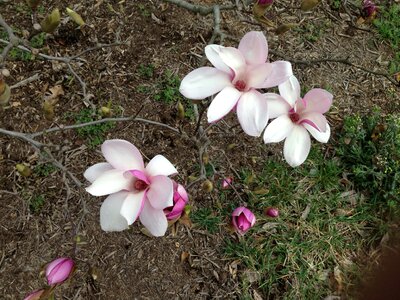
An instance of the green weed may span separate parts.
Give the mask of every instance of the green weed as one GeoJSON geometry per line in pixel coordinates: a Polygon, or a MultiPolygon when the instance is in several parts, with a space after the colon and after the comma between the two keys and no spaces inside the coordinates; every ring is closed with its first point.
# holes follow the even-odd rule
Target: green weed
{"type": "Polygon", "coordinates": [[[138,72],[140,76],[144,77],[145,79],[149,79],[153,77],[154,71],[154,65],[150,64],[146,65],[142,64],[140,64],[138,68],[138,72]]]}
{"type": "Polygon", "coordinates": [[[151,15],[150,11],[146,8],[146,6],[142,4],[138,4],[138,7],[140,12],[142,16],[146,17],[150,17],[151,15]]]}
{"type": "Polygon", "coordinates": [[[45,41],[46,33],[43,32],[36,35],[31,38],[30,43],[33,48],[42,48],[44,45],[45,41]]]}
{"type": "Polygon", "coordinates": [[[199,225],[200,227],[205,229],[211,233],[216,233],[218,230],[219,226],[222,222],[222,221],[221,217],[215,214],[211,209],[207,208],[201,208],[191,212],[191,219],[194,223],[199,225]]]}
{"type": "Polygon", "coordinates": [[[34,173],[38,175],[39,176],[46,177],[55,172],[58,170],[54,165],[50,163],[45,163],[47,164],[42,164],[35,166],[34,171],[34,173]]]}
{"type": "Polygon", "coordinates": [[[37,195],[39,196],[35,196],[30,199],[29,204],[30,211],[33,213],[38,213],[43,206],[45,202],[45,199],[44,195],[37,195]]]}

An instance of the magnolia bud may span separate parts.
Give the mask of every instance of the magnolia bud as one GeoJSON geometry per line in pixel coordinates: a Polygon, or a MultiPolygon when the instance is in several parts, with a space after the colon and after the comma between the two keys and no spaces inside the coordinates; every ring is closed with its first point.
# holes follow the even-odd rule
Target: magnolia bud
{"type": "Polygon", "coordinates": [[[177,106],[177,116],[178,120],[183,120],[185,117],[185,111],[184,107],[180,101],[178,101],[177,106]]]}
{"type": "Polygon", "coordinates": [[[278,209],[273,207],[270,207],[265,210],[265,215],[267,215],[267,216],[275,218],[279,216],[279,211],[278,209]]]}
{"type": "Polygon", "coordinates": [[[276,28],[275,32],[278,36],[279,35],[283,34],[291,29],[296,26],[297,26],[297,24],[289,23],[285,24],[282,24],[276,28]]]}
{"type": "Polygon", "coordinates": [[[86,25],[85,24],[85,23],[81,16],[77,13],[71,9],[67,7],[66,10],[71,19],[80,26],[86,25]]]}
{"type": "Polygon", "coordinates": [[[60,23],[60,13],[58,9],[54,9],[51,14],[47,15],[45,19],[41,22],[41,28],[43,32],[49,33],[53,33],[60,23]]]}
{"type": "Polygon", "coordinates": [[[255,215],[248,209],[245,207],[238,207],[233,211],[232,216],[232,224],[238,233],[242,235],[248,231],[251,227],[253,227],[256,221],[255,215]]]}
{"type": "Polygon", "coordinates": [[[101,115],[104,117],[110,117],[112,115],[111,108],[107,106],[102,106],[100,110],[101,115]]]}
{"type": "Polygon", "coordinates": [[[51,121],[54,119],[54,114],[55,116],[54,109],[54,105],[53,101],[50,101],[46,100],[43,105],[44,117],[45,115],[46,120],[51,121]]]}
{"type": "Polygon", "coordinates": [[[8,103],[10,99],[11,95],[11,91],[10,87],[6,84],[2,85],[1,80],[0,78],[0,105],[2,106],[6,106],[8,103]]]}
{"type": "Polygon", "coordinates": [[[202,186],[203,186],[203,190],[207,192],[211,192],[213,189],[213,183],[211,181],[207,179],[208,180],[205,180],[202,186]]]}
{"type": "Polygon", "coordinates": [[[23,164],[17,164],[16,167],[17,170],[22,176],[27,177],[31,175],[32,174],[32,170],[27,166],[23,164]]]}
{"type": "Polygon", "coordinates": [[[206,153],[208,152],[204,152],[202,155],[202,159],[203,163],[207,165],[209,162],[209,155],[206,153]]]}
{"type": "Polygon", "coordinates": [[[312,10],[315,7],[319,4],[320,0],[303,0],[301,4],[301,10],[306,11],[312,10]]]}
{"type": "Polygon", "coordinates": [[[24,300],[40,300],[42,295],[45,291],[44,289],[39,289],[41,290],[37,290],[31,293],[24,298],[24,300]]]}
{"type": "Polygon", "coordinates": [[[232,182],[232,178],[231,177],[227,177],[223,179],[222,184],[222,189],[229,189],[231,186],[232,182]]]}
{"type": "Polygon", "coordinates": [[[64,258],[59,258],[53,261],[47,265],[46,270],[46,277],[49,285],[53,285],[62,283],[63,282],[68,279],[73,271],[75,263],[72,259],[67,257],[62,257],[64,258]]]}

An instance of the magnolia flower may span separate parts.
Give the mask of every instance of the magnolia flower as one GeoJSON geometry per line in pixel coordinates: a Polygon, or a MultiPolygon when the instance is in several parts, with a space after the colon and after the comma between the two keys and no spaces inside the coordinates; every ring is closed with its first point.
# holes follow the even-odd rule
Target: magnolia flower
{"type": "Polygon", "coordinates": [[[253,227],[256,221],[255,215],[248,209],[245,207],[238,207],[233,211],[232,216],[232,222],[233,226],[237,231],[239,234],[243,234],[247,232],[251,227],[253,227]]]}
{"type": "Polygon", "coordinates": [[[221,187],[222,185],[222,189],[229,189],[231,187],[233,179],[231,177],[227,177],[223,179],[222,182],[221,187]]]}
{"type": "Polygon", "coordinates": [[[164,211],[168,221],[176,219],[180,217],[185,207],[188,202],[188,195],[186,191],[183,186],[173,181],[174,192],[173,199],[173,206],[165,208],[164,211]]]}
{"type": "Polygon", "coordinates": [[[287,80],[292,74],[292,68],[290,63],[285,61],[279,61],[271,63],[267,62],[268,48],[266,39],[262,32],[253,31],[246,34],[240,42],[238,49],[216,45],[208,45],[205,49],[205,54],[214,67],[202,67],[192,71],[181,81],[180,92],[186,97],[192,99],[202,99],[218,93],[212,101],[207,111],[208,122],[216,122],[228,114],[231,110],[236,109],[239,121],[244,131],[251,136],[260,136],[268,121],[268,110],[267,103],[260,92],[255,89],[273,87],[287,80]]]}
{"type": "Polygon", "coordinates": [[[41,290],[37,290],[31,293],[24,298],[24,300],[38,300],[40,299],[42,295],[45,291],[44,289],[39,289],[41,290]]]}
{"type": "Polygon", "coordinates": [[[51,285],[59,284],[67,280],[73,271],[75,263],[74,262],[71,258],[66,257],[62,257],[55,260],[48,264],[45,271],[46,276],[48,284],[51,285]]]}
{"type": "Polygon", "coordinates": [[[92,183],[86,190],[91,194],[95,196],[109,195],[102,204],[100,212],[100,220],[101,228],[106,231],[121,231],[127,228],[139,217],[141,222],[149,231],[153,236],[163,236],[167,229],[168,224],[167,219],[163,211],[165,208],[173,205],[173,183],[167,176],[178,173],[175,168],[164,156],[160,155],[155,156],[145,167],[142,156],[137,148],[126,140],[106,140],[102,145],[101,149],[107,163],[98,163],[86,170],[84,177],[92,183]]]}
{"type": "Polygon", "coordinates": [[[310,151],[311,143],[309,133],[318,141],[322,143],[326,143],[330,136],[330,128],[324,115],[323,114],[328,111],[332,103],[333,96],[325,90],[317,88],[310,90],[302,99],[300,96],[300,89],[299,82],[293,75],[289,80],[284,83],[279,85],[280,96],[276,94],[270,93],[265,94],[269,107],[270,117],[275,119],[267,127],[264,133],[264,143],[275,143],[286,139],[284,145],[284,156],[287,162],[293,167],[299,166],[305,161],[310,151]]]}

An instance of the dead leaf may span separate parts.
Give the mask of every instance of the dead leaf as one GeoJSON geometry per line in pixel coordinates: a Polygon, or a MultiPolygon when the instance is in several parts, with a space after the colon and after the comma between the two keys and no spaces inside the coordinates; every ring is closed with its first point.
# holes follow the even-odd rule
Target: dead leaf
{"type": "Polygon", "coordinates": [[[334,277],[336,281],[337,285],[337,290],[340,291],[343,289],[343,279],[341,269],[340,271],[339,266],[336,266],[334,269],[334,277]]]}
{"type": "Polygon", "coordinates": [[[263,300],[262,296],[255,290],[253,290],[253,299],[256,300],[263,300]]]}
{"type": "Polygon", "coordinates": [[[187,260],[189,258],[190,254],[189,252],[183,251],[181,254],[181,262],[183,262],[187,260]]]}
{"type": "Polygon", "coordinates": [[[154,237],[149,231],[149,230],[143,227],[140,231],[145,235],[149,237],[154,237]]]}
{"type": "Polygon", "coordinates": [[[304,220],[307,219],[307,218],[309,214],[311,209],[311,205],[309,204],[308,203],[300,218],[304,220]]]}
{"type": "Polygon", "coordinates": [[[189,228],[192,228],[193,224],[190,218],[185,214],[180,218],[179,219],[179,223],[183,224],[184,225],[189,228]]]}

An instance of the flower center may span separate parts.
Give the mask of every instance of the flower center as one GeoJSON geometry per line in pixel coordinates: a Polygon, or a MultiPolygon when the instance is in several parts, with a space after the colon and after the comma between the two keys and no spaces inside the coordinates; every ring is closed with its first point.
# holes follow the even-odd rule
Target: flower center
{"type": "Polygon", "coordinates": [[[291,113],[289,116],[289,117],[293,123],[297,123],[300,119],[300,117],[298,113],[291,113]]]}
{"type": "Polygon", "coordinates": [[[240,91],[244,91],[246,87],[246,83],[242,80],[238,80],[234,85],[236,89],[240,91]]]}
{"type": "Polygon", "coordinates": [[[141,191],[146,189],[148,186],[148,185],[145,181],[138,179],[134,182],[134,186],[135,190],[141,191]]]}

